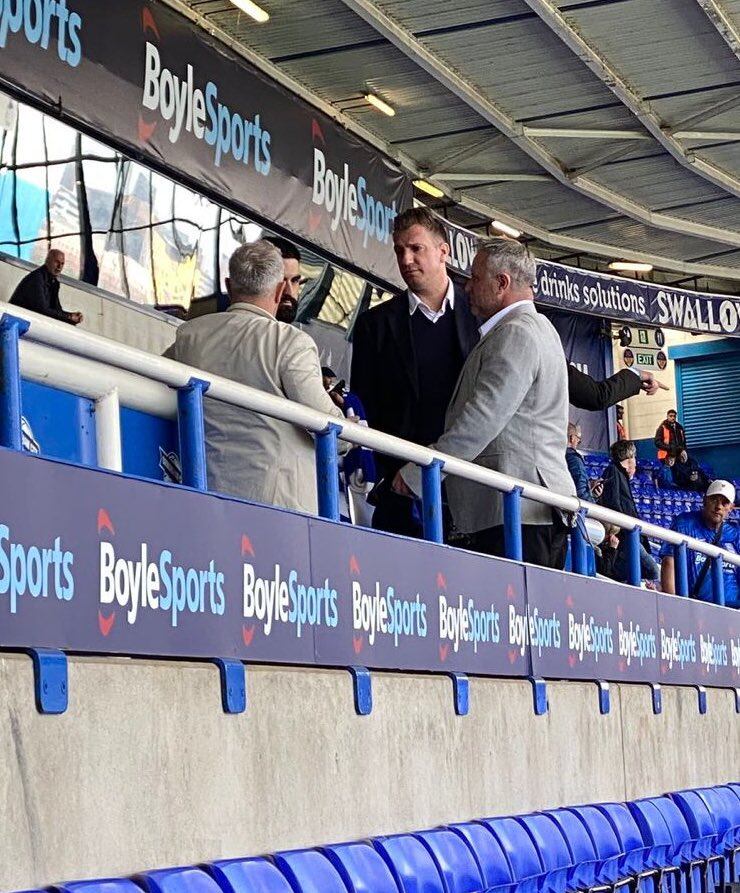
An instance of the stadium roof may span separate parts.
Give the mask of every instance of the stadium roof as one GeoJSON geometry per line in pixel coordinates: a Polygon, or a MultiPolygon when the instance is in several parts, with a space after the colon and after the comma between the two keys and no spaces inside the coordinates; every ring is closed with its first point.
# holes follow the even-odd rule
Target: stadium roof
{"type": "Polygon", "coordinates": [[[323,0],[259,0],[271,19],[260,26],[227,0],[168,0],[273,76],[325,110],[416,174],[436,183],[447,195],[440,203],[453,221],[476,228],[495,218],[532,236],[544,256],[578,258],[601,268],[611,259],[643,260],[674,274],[662,280],[684,282],[691,276],[704,286],[736,291],[740,275],[740,0],[323,0]],[[364,100],[371,91],[396,109],[393,117],[384,116],[364,100]]]}

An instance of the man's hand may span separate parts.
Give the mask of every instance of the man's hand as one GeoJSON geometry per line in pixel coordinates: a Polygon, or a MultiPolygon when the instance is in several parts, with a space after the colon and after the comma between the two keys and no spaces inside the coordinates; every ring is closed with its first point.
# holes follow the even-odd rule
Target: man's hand
{"type": "Polygon", "coordinates": [[[74,325],[78,325],[82,322],[84,318],[82,313],[77,311],[68,313],[68,318],[70,322],[74,325]]]}
{"type": "Polygon", "coordinates": [[[407,485],[402,475],[400,469],[394,477],[391,488],[397,494],[412,498],[416,495],[414,493],[407,485]]]}
{"type": "Polygon", "coordinates": [[[641,389],[649,396],[653,396],[660,389],[668,391],[670,388],[655,378],[654,373],[647,371],[640,371],[641,385],[641,389]]]}
{"type": "Polygon", "coordinates": [[[341,409],[344,407],[345,399],[339,391],[330,391],[329,395],[334,404],[341,409]]]}

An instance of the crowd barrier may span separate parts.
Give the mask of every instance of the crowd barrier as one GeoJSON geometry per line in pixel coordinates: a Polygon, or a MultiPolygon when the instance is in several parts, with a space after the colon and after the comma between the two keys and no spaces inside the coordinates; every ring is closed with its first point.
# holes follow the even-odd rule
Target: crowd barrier
{"type": "MultiPolygon", "coordinates": [[[[632,681],[653,685],[656,712],[661,682],[698,686],[700,710],[704,685],[734,688],[740,713],[740,614],[722,606],[722,561],[740,565],[740,555],[468,463],[194,369],[21,311],[0,321],[0,461],[4,498],[0,518],[0,595],[4,596],[0,647],[34,649],[42,698],[45,650],[211,658],[223,668],[225,708],[244,710],[243,661],[353,667],[358,712],[372,708],[368,669],[409,669],[448,673],[454,678],[457,710],[467,711],[466,674],[528,677],[533,681],[536,712],[547,710],[543,678],[590,679],[600,684],[601,710],[609,710],[608,681],[632,681]],[[106,391],[97,436],[111,473],[21,453],[20,349],[45,344],[50,356],[59,352],[123,370],[137,399],[144,399],[134,383],[148,380],[151,396],[169,412],[176,405],[184,486],[157,484],[114,472],[120,459],[118,390],[106,391]],[[208,396],[304,426],[316,434],[321,519],[201,492],[206,489],[203,396],[208,396]],[[520,499],[529,498],[629,530],[633,582],[639,582],[638,540],[641,533],[675,545],[679,590],[686,595],[686,550],[690,547],[711,557],[717,606],[586,578],[586,547],[576,527],[572,536],[575,575],[521,565],[520,499]],[[337,437],[415,462],[424,468],[424,527],[429,542],[409,540],[338,524],[337,437]],[[441,468],[504,492],[508,560],[477,555],[441,545],[440,472],[441,468]]],[[[46,708],[54,712],[66,705],[66,679],[47,675],[46,708]]]]}

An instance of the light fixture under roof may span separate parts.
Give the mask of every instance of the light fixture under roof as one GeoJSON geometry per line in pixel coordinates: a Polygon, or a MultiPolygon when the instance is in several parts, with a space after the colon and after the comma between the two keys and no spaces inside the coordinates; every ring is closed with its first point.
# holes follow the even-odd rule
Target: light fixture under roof
{"type": "Polygon", "coordinates": [[[231,0],[232,3],[239,9],[244,12],[258,23],[266,23],[270,18],[269,13],[256,4],[253,0],[231,0]]]}
{"type": "Polygon", "coordinates": [[[653,270],[653,265],[648,263],[627,261],[612,261],[607,265],[610,270],[626,272],[649,272],[653,270]]]}
{"type": "Polygon", "coordinates": [[[366,101],[378,110],[387,116],[392,117],[396,114],[395,109],[382,99],[376,95],[368,92],[364,97],[366,101]]]}
{"type": "Polygon", "coordinates": [[[522,232],[509,225],[497,220],[493,220],[491,223],[491,227],[499,232],[516,240],[522,236],[522,232]]]}
{"type": "Polygon", "coordinates": [[[428,181],[423,179],[417,179],[413,181],[413,185],[419,190],[429,195],[434,198],[441,198],[444,196],[444,192],[436,186],[428,181]]]}

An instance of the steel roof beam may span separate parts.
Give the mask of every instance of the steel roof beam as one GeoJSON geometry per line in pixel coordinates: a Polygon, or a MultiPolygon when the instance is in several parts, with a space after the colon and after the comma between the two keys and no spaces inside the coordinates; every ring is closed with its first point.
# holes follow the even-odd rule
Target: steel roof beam
{"type": "Polygon", "coordinates": [[[602,140],[606,139],[613,140],[652,140],[651,134],[638,130],[558,128],[537,127],[524,126],[525,136],[551,138],[580,139],[602,140]]]}
{"type": "Polygon", "coordinates": [[[728,12],[724,9],[719,0],[696,0],[737,59],[740,59],[740,29],[734,21],[728,12]]]}
{"type": "Polygon", "coordinates": [[[483,172],[479,173],[451,172],[436,172],[427,178],[434,181],[470,183],[479,183],[484,181],[488,183],[499,182],[552,182],[552,178],[546,174],[518,173],[499,173],[483,172]]]}
{"type": "Polygon", "coordinates": [[[682,120],[672,126],[672,130],[687,129],[725,112],[730,111],[740,105],[740,90],[734,94],[720,101],[706,107],[701,111],[682,120]]]}
{"type": "MultiPolygon", "coordinates": [[[[680,232],[740,247],[740,232],[656,213],[616,192],[576,173],[566,171],[563,163],[538,142],[526,135],[524,126],[514,120],[487,96],[460,75],[417,39],[413,34],[383,12],[370,0],[341,0],[344,4],[385,37],[406,56],[497,128],[560,183],[647,225],[673,232],[680,232]]],[[[740,195],[740,182],[717,169],[725,180],[730,179],[735,185],[735,194],[740,195]]],[[[670,143],[680,155],[682,163],[688,160],[678,143],[670,138],[670,143]]],[[[540,5],[540,0],[526,0],[533,8],[540,5]]],[[[712,167],[697,159],[695,170],[701,165],[712,167]]],[[[667,139],[658,126],[662,141],[667,139]]],[[[544,5],[552,11],[550,4],[544,5]]]]}
{"type": "Polygon", "coordinates": [[[718,167],[688,151],[668,133],[662,121],[609,64],[602,59],[600,53],[593,47],[570,25],[553,0],[523,0],[542,20],[617,97],[640,121],[654,138],[683,166],[735,196],[740,198],[740,180],[731,173],[718,167]]]}
{"type": "Polygon", "coordinates": [[[714,140],[728,142],[733,142],[740,141],[740,131],[700,131],[680,130],[671,132],[674,138],[682,140],[704,140],[709,141],[714,140]]]}

